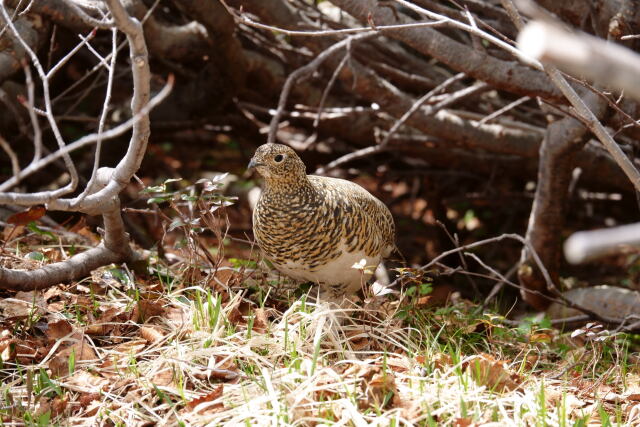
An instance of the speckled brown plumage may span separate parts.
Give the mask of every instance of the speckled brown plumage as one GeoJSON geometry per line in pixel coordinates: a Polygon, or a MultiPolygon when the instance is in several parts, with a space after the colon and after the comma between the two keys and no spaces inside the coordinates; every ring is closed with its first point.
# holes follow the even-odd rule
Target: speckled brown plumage
{"type": "Polygon", "coordinates": [[[355,293],[360,287],[363,278],[361,272],[352,268],[353,264],[365,258],[366,265],[375,268],[383,257],[388,256],[394,247],[394,224],[391,214],[385,205],[360,186],[349,181],[334,178],[306,175],[305,165],[291,148],[280,144],[265,144],[258,148],[250,163],[265,179],[264,189],[253,214],[253,228],[255,237],[265,257],[280,271],[294,279],[319,283],[321,294],[330,291],[326,296],[333,299],[355,293]]]}

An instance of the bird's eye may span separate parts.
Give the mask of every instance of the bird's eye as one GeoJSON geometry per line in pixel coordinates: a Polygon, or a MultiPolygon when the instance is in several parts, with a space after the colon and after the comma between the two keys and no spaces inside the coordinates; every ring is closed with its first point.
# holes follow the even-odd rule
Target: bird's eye
{"type": "Polygon", "coordinates": [[[280,154],[279,154],[274,157],[275,162],[281,162],[284,158],[284,156],[280,154]]]}

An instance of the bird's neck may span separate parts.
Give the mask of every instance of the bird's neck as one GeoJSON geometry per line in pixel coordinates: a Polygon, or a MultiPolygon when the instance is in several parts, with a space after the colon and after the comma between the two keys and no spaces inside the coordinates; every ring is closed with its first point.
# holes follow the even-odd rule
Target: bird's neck
{"type": "Polygon", "coordinates": [[[277,177],[270,177],[265,179],[265,184],[264,189],[265,193],[269,193],[273,194],[278,193],[295,193],[302,192],[307,193],[313,191],[313,187],[306,174],[301,176],[277,177]]]}

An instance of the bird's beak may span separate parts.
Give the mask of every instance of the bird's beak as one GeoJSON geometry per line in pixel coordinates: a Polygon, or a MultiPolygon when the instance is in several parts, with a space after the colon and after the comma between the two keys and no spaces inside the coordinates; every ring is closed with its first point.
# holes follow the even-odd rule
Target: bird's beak
{"type": "Polygon", "coordinates": [[[254,159],[252,158],[249,163],[247,167],[248,170],[250,170],[263,165],[262,163],[258,162],[254,159]]]}

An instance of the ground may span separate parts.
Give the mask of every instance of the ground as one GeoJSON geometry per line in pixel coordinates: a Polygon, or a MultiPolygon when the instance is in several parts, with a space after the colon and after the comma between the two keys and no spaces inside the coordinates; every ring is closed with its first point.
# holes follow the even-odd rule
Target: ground
{"type": "MultiPolygon", "coordinates": [[[[106,266],[85,280],[32,292],[4,292],[0,300],[1,412],[3,425],[237,425],[456,425],[633,425],[640,422],[640,384],[637,337],[605,331],[596,324],[564,332],[551,328],[547,319],[506,320],[498,311],[499,304],[484,308],[454,293],[445,304],[431,292],[441,279],[436,273],[406,283],[401,292],[374,296],[369,288],[347,320],[329,306],[309,303],[303,290],[275,292],[286,281],[259,261],[254,247],[225,238],[210,250],[210,262],[193,250],[196,235],[191,227],[174,223],[174,231],[166,236],[164,260],[154,251],[146,251],[148,263],[137,271],[121,266],[106,266]]],[[[82,249],[82,243],[65,241],[73,234],[56,234],[34,226],[13,232],[21,237],[3,249],[3,262],[18,268],[33,268],[82,249]]],[[[99,238],[81,223],[72,231],[87,244],[99,238]]],[[[216,210],[218,220],[224,217],[223,208],[216,210]]]]}

